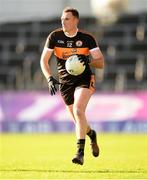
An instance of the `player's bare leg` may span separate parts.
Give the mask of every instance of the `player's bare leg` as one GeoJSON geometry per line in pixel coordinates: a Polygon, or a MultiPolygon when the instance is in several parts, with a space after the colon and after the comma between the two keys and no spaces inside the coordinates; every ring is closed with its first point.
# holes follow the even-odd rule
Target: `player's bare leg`
{"type": "MultiPolygon", "coordinates": [[[[97,139],[96,132],[95,131],[91,129],[90,125],[87,123],[87,128],[86,133],[90,138],[91,144],[90,142],[91,148],[91,150],[94,157],[97,157],[99,154],[99,148],[97,143],[97,139]]],[[[67,108],[74,121],[75,125],[76,123],[76,122],[73,111],[73,104],[68,106],[67,107],[67,108]]]]}
{"type": "Polygon", "coordinates": [[[77,139],[85,139],[85,138],[87,131],[87,127],[89,126],[87,122],[86,116],[85,115],[85,111],[88,103],[91,96],[91,91],[87,88],[79,88],[75,90],[74,99],[73,109],[73,113],[75,118],[76,124],[76,133],[77,139]]]}
{"type": "Polygon", "coordinates": [[[87,122],[85,115],[85,110],[88,102],[91,96],[89,89],[84,88],[80,88],[75,90],[74,99],[73,110],[73,114],[75,121],[76,130],[77,144],[77,152],[75,156],[72,160],[72,162],[78,164],[82,165],[84,162],[84,156],[85,138],[88,125],[87,122]]]}
{"type": "MultiPolygon", "coordinates": [[[[70,114],[75,124],[76,124],[76,122],[73,112],[73,104],[71,105],[66,106],[66,107],[70,114]]],[[[86,133],[88,133],[91,129],[90,125],[88,124],[86,133]]]]}
{"type": "Polygon", "coordinates": [[[85,114],[85,111],[88,103],[91,96],[91,91],[89,89],[85,88],[80,88],[75,90],[74,98],[73,111],[72,111],[75,121],[76,130],[77,142],[77,152],[75,156],[72,160],[73,163],[81,164],[82,165],[84,161],[84,155],[85,139],[88,127],[89,127],[85,114]]]}

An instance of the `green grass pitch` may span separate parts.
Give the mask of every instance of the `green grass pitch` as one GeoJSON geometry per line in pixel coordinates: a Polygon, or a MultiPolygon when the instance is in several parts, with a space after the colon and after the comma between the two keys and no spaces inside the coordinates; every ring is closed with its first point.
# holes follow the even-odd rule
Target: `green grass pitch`
{"type": "Polygon", "coordinates": [[[20,179],[32,179],[36,180],[59,179],[77,180],[84,179],[82,180],[91,179],[147,179],[147,134],[110,134],[100,133],[98,137],[98,141],[100,146],[100,155],[98,158],[94,158],[91,153],[89,144],[90,142],[87,136],[86,140],[85,161],[83,166],[73,164],[71,160],[76,151],[76,140],[75,135],[71,133],[63,134],[55,133],[57,134],[0,134],[0,179],[20,179]]]}

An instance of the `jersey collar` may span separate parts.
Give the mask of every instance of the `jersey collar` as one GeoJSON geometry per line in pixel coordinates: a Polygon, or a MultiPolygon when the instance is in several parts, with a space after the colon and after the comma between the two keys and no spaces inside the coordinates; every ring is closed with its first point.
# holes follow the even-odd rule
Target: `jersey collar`
{"type": "Polygon", "coordinates": [[[75,34],[71,36],[67,34],[67,33],[63,31],[65,35],[66,36],[71,38],[76,36],[78,32],[78,27],[75,34]]]}

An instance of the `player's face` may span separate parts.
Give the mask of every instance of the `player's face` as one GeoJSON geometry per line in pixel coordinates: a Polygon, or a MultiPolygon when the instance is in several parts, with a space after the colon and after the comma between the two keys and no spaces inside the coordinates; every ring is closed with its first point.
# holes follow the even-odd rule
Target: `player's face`
{"type": "Polygon", "coordinates": [[[71,32],[75,30],[76,28],[77,30],[78,19],[77,18],[73,16],[71,12],[63,12],[62,16],[61,17],[61,22],[63,30],[63,31],[67,32],[71,32]]]}

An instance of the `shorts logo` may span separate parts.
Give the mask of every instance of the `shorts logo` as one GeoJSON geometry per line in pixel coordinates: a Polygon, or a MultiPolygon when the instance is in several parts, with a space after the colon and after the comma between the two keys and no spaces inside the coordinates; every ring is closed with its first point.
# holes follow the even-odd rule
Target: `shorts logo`
{"type": "Polygon", "coordinates": [[[76,45],[77,47],[81,47],[83,43],[82,41],[78,40],[77,42],[76,40],[76,45]]]}

